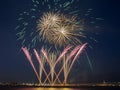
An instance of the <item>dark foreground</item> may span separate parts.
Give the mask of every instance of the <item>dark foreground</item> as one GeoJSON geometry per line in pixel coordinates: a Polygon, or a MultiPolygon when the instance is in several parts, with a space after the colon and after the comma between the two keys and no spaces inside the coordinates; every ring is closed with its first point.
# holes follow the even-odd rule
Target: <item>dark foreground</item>
{"type": "Polygon", "coordinates": [[[74,87],[76,86],[72,87],[73,86],[69,87],[60,86],[58,87],[48,87],[50,86],[44,87],[33,87],[29,86],[31,87],[26,86],[28,87],[24,86],[0,86],[0,90],[120,90],[120,86],[78,86],[74,87]]]}

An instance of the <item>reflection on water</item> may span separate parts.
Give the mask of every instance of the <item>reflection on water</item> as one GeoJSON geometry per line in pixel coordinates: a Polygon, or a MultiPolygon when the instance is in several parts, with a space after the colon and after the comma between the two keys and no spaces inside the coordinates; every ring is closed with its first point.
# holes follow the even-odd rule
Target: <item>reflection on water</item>
{"type": "Polygon", "coordinates": [[[35,87],[0,87],[0,90],[120,90],[120,87],[85,87],[71,88],[60,88],[62,87],[58,88],[50,88],[46,87],[48,88],[41,87],[43,88],[39,87],[41,88],[35,87]]]}
{"type": "Polygon", "coordinates": [[[86,89],[82,89],[78,88],[72,89],[74,88],[18,88],[14,90],[88,90],[86,89]]]}
{"type": "Polygon", "coordinates": [[[116,86],[118,87],[114,87],[110,86],[112,87],[108,86],[109,87],[104,86],[102,87],[79,87],[69,88],[71,87],[67,88],[64,88],[60,87],[56,88],[52,88],[46,87],[48,88],[44,87],[0,87],[0,90],[120,90],[120,87],[116,86]]]}

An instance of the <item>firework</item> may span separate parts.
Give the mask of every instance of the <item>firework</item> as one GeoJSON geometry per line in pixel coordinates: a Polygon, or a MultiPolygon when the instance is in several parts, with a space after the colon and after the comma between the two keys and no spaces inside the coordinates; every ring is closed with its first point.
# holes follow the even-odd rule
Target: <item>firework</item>
{"type": "MultiPolygon", "coordinates": [[[[21,12],[18,19],[18,23],[15,29],[16,31],[17,29],[17,40],[21,41],[22,46],[26,46],[30,49],[31,48],[38,48],[38,46],[42,46],[41,47],[49,44],[53,46],[65,47],[66,45],[71,44],[83,44],[81,43],[85,41],[83,40],[91,39],[96,40],[93,38],[88,38],[87,33],[86,35],[87,29],[85,29],[89,26],[86,26],[84,21],[86,17],[87,18],[90,17],[90,19],[93,19],[95,18],[90,16],[90,11],[91,13],[92,9],[88,9],[87,13],[83,14],[80,13],[79,7],[77,7],[77,5],[80,6],[76,3],[79,3],[79,0],[69,0],[65,1],[55,0],[51,1],[47,0],[42,0],[40,1],[36,0],[32,0],[33,4],[31,9],[31,7],[28,7],[29,9],[25,11],[24,10],[22,14],[21,12]],[[73,4],[76,4],[76,7],[73,7],[73,4]]],[[[91,20],[90,22],[90,24],[94,24],[95,22],[96,21],[91,20]],[[93,21],[94,23],[92,23],[93,21]]],[[[100,18],[96,18],[96,20],[101,20],[100,18]]],[[[91,37],[90,35],[89,37],[91,37]]]]}
{"type": "Polygon", "coordinates": [[[36,69],[31,58],[31,56],[28,50],[26,49],[28,48],[22,48],[22,49],[30,63],[37,77],[37,80],[38,78],[40,85],[41,83],[41,81],[36,69]]]}
{"type": "Polygon", "coordinates": [[[48,13],[44,13],[42,17],[40,19],[38,23],[37,27],[39,31],[40,36],[42,36],[42,39],[46,41],[55,45],[56,46],[67,46],[65,45],[80,43],[80,40],[76,38],[78,37],[76,36],[84,36],[84,34],[83,33],[79,34],[75,34],[79,32],[80,32],[82,25],[80,26],[76,20],[76,17],[72,16],[73,17],[69,17],[65,15],[57,13],[49,12],[48,13]]]}
{"type": "Polygon", "coordinates": [[[72,49],[71,46],[67,46],[59,56],[58,56],[54,53],[50,53],[46,51],[43,49],[41,49],[41,54],[39,55],[37,51],[34,48],[34,52],[35,56],[39,63],[41,69],[40,69],[44,74],[41,73],[40,76],[39,76],[37,71],[32,61],[31,56],[27,48],[25,47],[26,48],[22,48],[22,49],[24,52],[34,71],[41,85],[45,85],[47,81],[49,81],[47,82],[51,85],[54,85],[56,81],[57,82],[60,84],[64,84],[65,83],[66,85],[68,77],[68,76],[74,63],[77,59],[84,49],[87,43],[84,43],[86,44],[76,46],[76,47],[72,49]],[[61,60],[64,63],[60,66],[62,67],[58,70],[58,72],[55,70],[56,66],[61,60]],[[45,60],[47,64],[50,68],[49,72],[45,67],[45,64],[42,63],[43,60],[45,60]],[[60,75],[63,71],[64,75],[64,79],[62,82],[60,79],[60,75]],[[44,78],[46,79],[42,81],[42,78],[45,73],[46,78],[44,78]],[[44,59],[42,58],[41,60],[41,56],[45,58],[44,59]],[[67,51],[70,50],[70,53],[67,51]]]}
{"type": "MultiPolygon", "coordinates": [[[[68,76],[75,62],[84,49],[86,45],[86,43],[84,44],[82,43],[87,42],[83,40],[87,40],[91,39],[95,41],[96,41],[93,37],[89,36],[87,36],[88,33],[86,28],[85,21],[86,17],[88,18],[92,9],[88,9],[87,13],[84,14],[83,17],[79,17],[81,16],[80,11],[77,6],[79,1],[80,0],[51,0],[53,1],[47,0],[32,0],[33,6],[32,4],[32,9],[30,6],[30,9],[25,11],[22,13],[20,13],[20,15],[18,19],[19,22],[15,30],[17,30],[17,40],[21,41],[23,49],[22,47],[22,49],[31,65],[39,81],[39,83],[44,85],[47,83],[51,84],[51,85],[56,83],[56,82],[60,84],[67,83],[68,76]],[[39,74],[37,71],[32,60],[32,58],[29,52],[29,50],[33,50],[34,53],[37,60],[39,64],[39,74]],[[60,65],[62,61],[62,65],[59,68],[57,72],[56,71],[57,66],[60,62],[60,65]],[[65,77],[63,81],[60,80],[61,74],[65,77]],[[46,64],[49,69],[50,70],[46,70],[46,64]],[[43,74],[46,77],[43,81],[43,74]],[[73,7],[73,4],[77,5],[75,6],[77,7],[73,7]],[[36,48],[38,49],[36,51],[35,47],[36,48]]],[[[87,58],[90,65],[91,68],[92,66],[88,56],[86,52],[86,54],[87,58]]],[[[91,24],[95,24],[95,22],[89,20],[91,24]]],[[[93,16],[89,18],[91,19],[91,20],[95,18],[93,16]]],[[[96,18],[96,20],[103,20],[100,18],[96,18]]],[[[99,26],[94,26],[97,27],[99,26]]]]}

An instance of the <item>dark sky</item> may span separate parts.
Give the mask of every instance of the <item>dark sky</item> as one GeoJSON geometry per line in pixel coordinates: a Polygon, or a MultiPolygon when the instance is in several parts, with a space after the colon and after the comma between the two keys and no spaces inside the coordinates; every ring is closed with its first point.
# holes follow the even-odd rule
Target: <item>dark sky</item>
{"type": "MultiPolygon", "coordinates": [[[[111,81],[120,81],[120,34],[120,21],[119,23],[120,15],[119,11],[120,7],[119,4],[119,0],[81,0],[81,4],[80,2],[81,7],[89,8],[93,8],[93,14],[98,17],[100,17],[104,19],[100,24],[101,28],[100,27],[99,35],[95,38],[99,41],[97,44],[93,44],[93,49],[88,51],[88,54],[91,60],[93,67],[93,71],[89,73],[89,71],[86,76],[87,78],[92,77],[92,80],[90,81],[100,81],[104,80],[111,81]]],[[[1,1],[0,2],[0,82],[28,82],[35,81],[35,76],[31,68],[31,67],[23,54],[20,50],[20,46],[16,40],[15,32],[14,28],[16,27],[17,20],[19,12],[25,10],[25,7],[29,4],[29,0],[3,0],[1,1]]]]}

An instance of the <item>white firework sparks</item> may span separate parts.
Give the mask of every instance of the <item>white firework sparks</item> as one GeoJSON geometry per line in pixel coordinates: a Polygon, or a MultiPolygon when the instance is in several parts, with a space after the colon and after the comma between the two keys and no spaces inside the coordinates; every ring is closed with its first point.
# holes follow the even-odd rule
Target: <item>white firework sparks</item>
{"type": "Polygon", "coordinates": [[[82,33],[78,33],[76,32],[80,32],[81,28],[83,28],[82,26],[84,25],[80,24],[82,25],[78,24],[78,23],[76,19],[77,18],[73,16],[71,17],[61,14],[57,13],[49,12],[48,13],[44,13],[42,17],[39,19],[38,23],[37,28],[39,31],[40,36],[42,36],[42,39],[50,43],[55,45],[56,46],[64,46],[68,44],[73,44],[80,43],[80,40],[76,38],[78,37],[76,36],[83,36],[85,35],[81,32],[82,33]]]}

